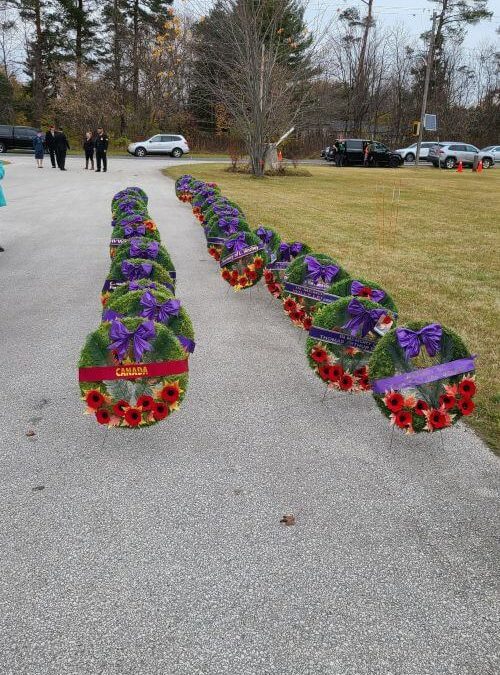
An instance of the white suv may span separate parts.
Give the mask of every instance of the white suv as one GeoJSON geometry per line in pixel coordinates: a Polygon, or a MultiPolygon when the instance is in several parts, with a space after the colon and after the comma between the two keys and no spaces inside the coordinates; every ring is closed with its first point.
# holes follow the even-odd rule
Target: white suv
{"type": "MultiPolygon", "coordinates": [[[[413,143],[413,144],[402,149],[395,150],[396,154],[400,155],[405,162],[411,162],[415,161],[417,147],[417,143],[413,143]]],[[[427,160],[430,148],[437,145],[437,141],[425,141],[421,143],[420,160],[427,160]]]]}
{"type": "Polygon", "coordinates": [[[143,157],[149,154],[169,154],[173,157],[178,158],[182,157],[182,155],[190,152],[188,145],[184,137],[180,135],[172,135],[162,133],[154,136],[147,140],[129,144],[127,151],[132,154],[138,157],[143,157]]]}

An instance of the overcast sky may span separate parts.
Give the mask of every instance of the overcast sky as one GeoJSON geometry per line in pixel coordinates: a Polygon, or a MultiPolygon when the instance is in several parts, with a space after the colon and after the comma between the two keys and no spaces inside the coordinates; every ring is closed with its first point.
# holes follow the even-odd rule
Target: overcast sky
{"type": "MultiPolygon", "coordinates": [[[[427,0],[374,0],[374,13],[379,25],[386,25],[403,24],[412,32],[419,35],[430,28],[433,4],[427,0]]],[[[495,14],[490,21],[484,21],[476,26],[470,28],[464,44],[465,48],[471,48],[479,42],[486,40],[500,42],[500,38],[495,32],[500,23],[500,0],[489,0],[489,9],[495,14]]],[[[361,0],[310,0],[309,4],[308,13],[312,20],[316,17],[320,16],[326,19],[334,16],[345,8],[352,6],[358,6],[361,12],[366,12],[366,7],[361,0]]]]}

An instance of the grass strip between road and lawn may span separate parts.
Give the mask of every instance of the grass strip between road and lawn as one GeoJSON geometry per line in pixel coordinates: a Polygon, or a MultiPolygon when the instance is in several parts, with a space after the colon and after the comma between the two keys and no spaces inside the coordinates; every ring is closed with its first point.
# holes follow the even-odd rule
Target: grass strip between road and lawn
{"type": "Polygon", "coordinates": [[[165,169],[164,174],[172,178],[191,172],[197,178],[218,183],[223,193],[240,205],[253,228],[262,223],[275,229],[287,241],[301,240],[309,244],[313,250],[331,255],[353,275],[377,282],[391,293],[397,304],[401,323],[417,319],[441,323],[457,331],[473,354],[478,354],[476,410],[468,422],[494,450],[500,453],[500,391],[498,385],[498,356],[499,316],[498,312],[500,229],[500,168],[495,168],[478,174],[466,169],[463,173],[430,168],[372,169],[307,166],[312,177],[270,177],[256,179],[248,175],[229,173],[222,164],[199,164],[165,169]]]}

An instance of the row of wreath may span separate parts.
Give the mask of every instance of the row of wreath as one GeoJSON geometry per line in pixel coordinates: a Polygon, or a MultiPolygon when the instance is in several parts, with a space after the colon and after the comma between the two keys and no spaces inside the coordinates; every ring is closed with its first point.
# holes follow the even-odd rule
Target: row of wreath
{"type": "Polygon", "coordinates": [[[473,397],[476,391],[474,358],[456,333],[440,324],[421,321],[410,322],[404,327],[396,327],[398,320],[397,307],[391,295],[377,284],[362,278],[355,278],[335,259],[313,251],[305,242],[284,242],[276,231],[262,225],[252,231],[240,206],[222,195],[218,186],[184,175],[175,182],[176,195],[182,202],[189,202],[205,233],[209,255],[219,262],[221,277],[236,290],[249,289],[263,277],[269,292],[282,303],[283,309],[294,325],[308,331],[306,350],[309,365],[327,387],[351,393],[371,391],[379,407],[393,425],[408,433],[439,430],[448,427],[474,410],[473,397]]]}
{"type": "Polygon", "coordinates": [[[103,309],[101,326],[88,336],[79,360],[79,383],[87,414],[93,415],[99,424],[122,428],[138,428],[154,424],[166,418],[178,408],[184,397],[188,382],[188,356],[195,348],[193,327],[187,312],[175,295],[176,272],[168,251],[161,243],[157,226],[148,214],[148,197],[140,187],[127,187],[112,198],[112,232],[110,246],[111,267],[101,293],[103,309]]]}

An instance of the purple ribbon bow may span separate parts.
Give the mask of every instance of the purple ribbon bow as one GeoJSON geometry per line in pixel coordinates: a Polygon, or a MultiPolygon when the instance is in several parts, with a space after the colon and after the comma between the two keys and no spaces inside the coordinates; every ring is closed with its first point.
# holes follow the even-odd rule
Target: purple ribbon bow
{"type": "Polygon", "coordinates": [[[342,327],[350,331],[353,336],[360,332],[362,337],[372,330],[381,317],[385,315],[387,311],[383,309],[368,309],[358,300],[355,298],[348,303],[347,311],[352,318],[347,321],[342,327]]]}
{"type": "Polygon", "coordinates": [[[152,346],[148,340],[155,336],[155,329],[152,321],[145,321],[134,331],[129,331],[119,319],[115,319],[111,324],[109,332],[109,336],[112,341],[107,349],[116,351],[119,359],[123,360],[129,348],[130,343],[132,340],[134,357],[136,361],[140,361],[145,351],[152,351],[152,346]]]}
{"type": "Polygon", "coordinates": [[[152,271],[153,267],[151,263],[144,263],[134,264],[127,260],[124,260],[121,265],[121,270],[126,279],[130,281],[137,280],[149,277],[152,271]]]}
{"type": "Polygon", "coordinates": [[[232,251],[235,253],[242,251],[247,245],[246,240],[246,236],[245,232],[240,232],[236,237],[232,239],[228,239],[225,244],[227,250],[232,251]]]}
{"type": "Polygon", "coordinates": [[[129,238],[133,236],[140,236],[145,234],[146,230],[144,223],[140,223],[135,227],[128,223],[123,228],[125,238],[129,238]]]}
{"type": "Polygon", "coordinates": [[[417,357],[423,344],[428,354],[431,358],[436,355],[440,348],[442,333],[442,325],[435,323],[426,326],[418,331],[413,331],[407,328],[397,328],[396,333],[397,339],[399,344],[403,350],[407,359],[417,357]]]}
{"type": "Polygon", "coordinates": [[[171,317],[178,316],[181,306],[181,302],[176,299],[171,299],[163,303],[159,303],[153,295],[148,291],[143,294],[140,300],[140,305],[144,308],[141,312],[141,316],[167,324],[171,317]]]}
{"type": "Polygon", "coordinates": [[[158,255],[159,249],[159,243],[156,241],[151,241],[145,248],[141,248],[141,241],[138,239],[133,239],[130,245],[129,254],[131,258],[137,258],[156,259],[158,255]]]}
{"type": "Polygon", "coordinates": [[[330,284],[339,271],[339,267],[333,264],[323,265],[315,258],[311,256],[306,256],[304,260],[307,266],[308,271],[307,278],[310,279],[315,283],[322,281],[328,284],[330,284]]]}
{"type": "Polygon", "coordinates": [[[374,302],[380,303],[385,297],[385,292],[379,289],[374,289],[363,285],[360,281],[354,280],[351,285],[351,295],[359,296],[368,297],[374,302]],[[368,295],[363,294],[363,289],[367,289],[370,291],[368,295]]]}
{"type": "Polygon", "coordinates": [[[281,242],[279,246],[278,253],[279,251],[279,260],[286,262],[291,261],[291,257],[295,257],[301,253],[303,246],[303,244],[299,242],[295,242],[291,244],[285,242],[281,242]]]}
{"type": "Polygon", "coordinates": [[[235,218],[226,219],[225,217],[221,217],[218,222],[220,228],[228,237],[234,234],[238,231],[239,219],[235,218]]]}
{"type": "Polygon", "coordinates": [[[261,225],[256,231],[256,233],[264,244],[269,244],[273,236],[273,232],[271,230],[267,230],[263,227],[261,225]]]}
{"type": "Polygon", "coordinates": [[[157,285],[153,282],[147,284],[141,285],[136,281],[130,281],[129,284],[129,291],[144,290],[149,288],[150,289],[157,289],[157,285]]]}

